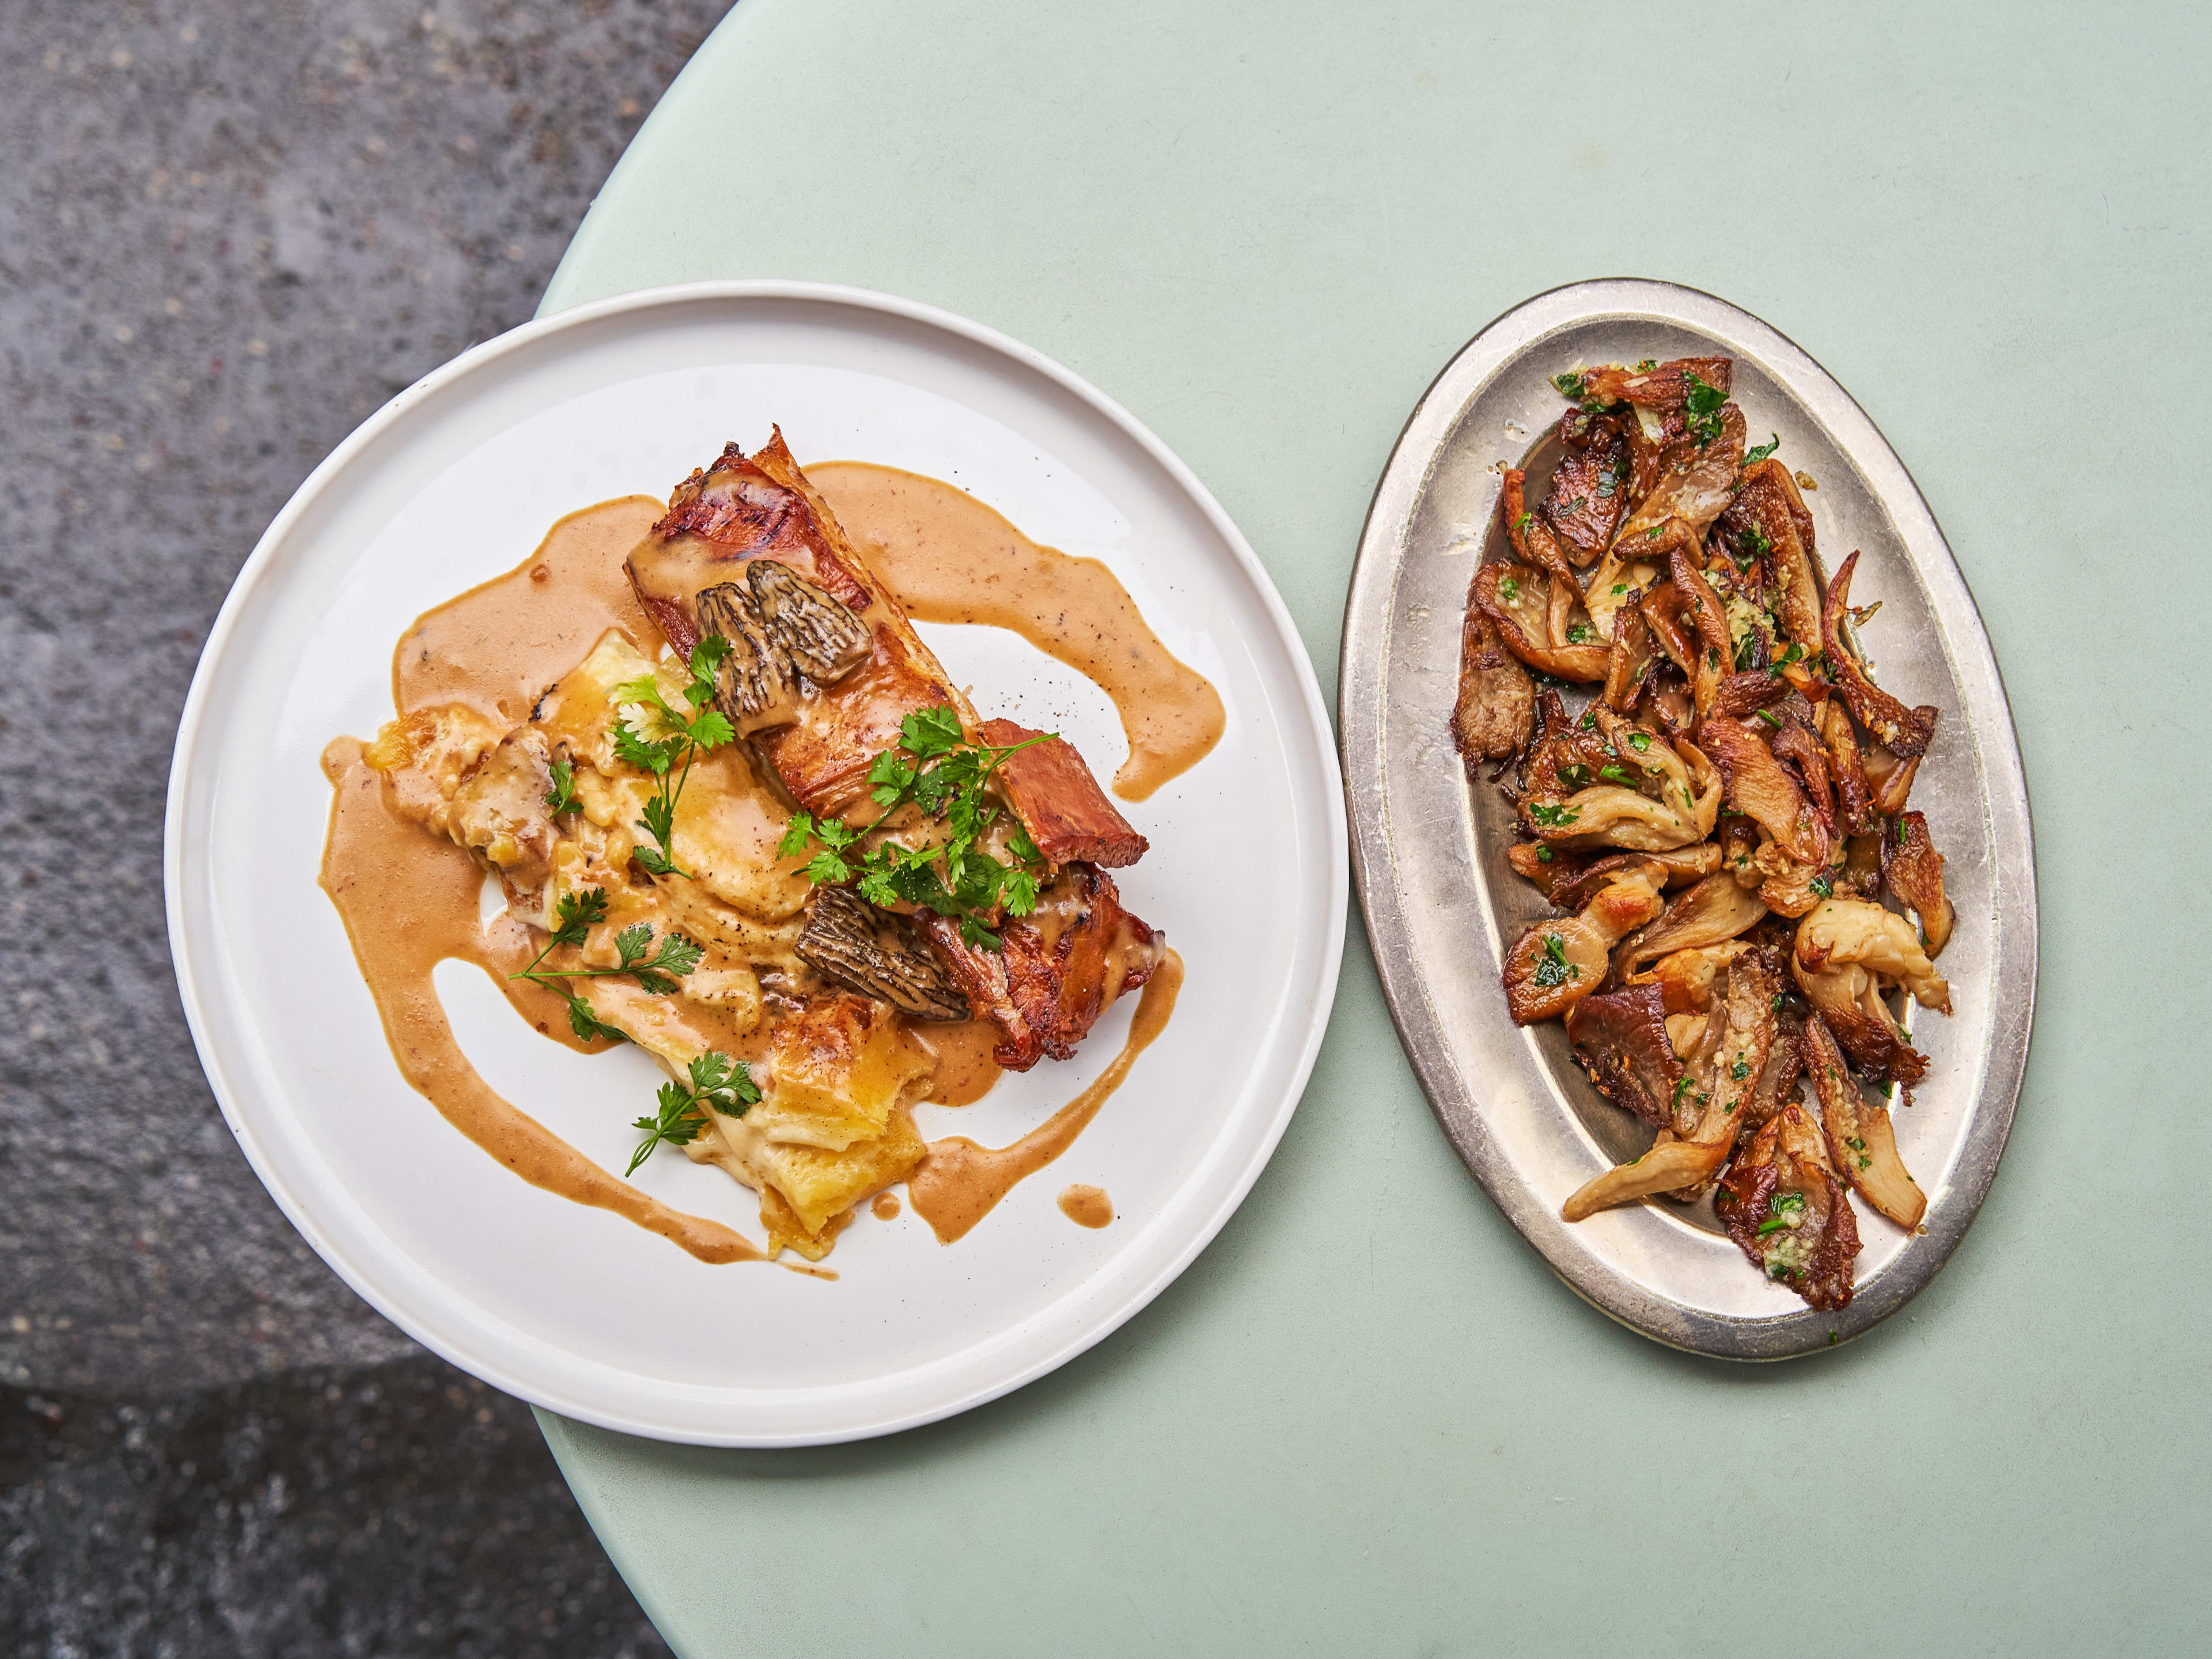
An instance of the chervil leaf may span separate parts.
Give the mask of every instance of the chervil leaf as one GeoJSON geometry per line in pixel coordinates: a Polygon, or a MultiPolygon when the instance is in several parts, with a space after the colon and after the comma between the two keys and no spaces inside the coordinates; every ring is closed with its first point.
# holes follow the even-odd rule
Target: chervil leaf
{"type": "Polygon", "coordinates": [[[778,855],[784,858],[796,857],[805,851],[816,827],[811,815],[802,811],[793,813],[778,845],[778,855]]]}
{"type": "Polygon", "coordinates": [[[1038,881],[1035,873],[1025,869],[1008,871],[1001,879],[1000,885],[1000,897],[1008,913],[1017,916],[1026,916],[1035,910],[1038,897],[1038,881]]]}
{"type": "Polygon", "coordinates": [[[596,888],[580,894],[572,891],[562,894],[556,904],[555,921],[548,948],[561,945],[581,945],[592,927],[604,921],[607,912],[608,899],[605,889],[596,888]]]}
{"type": "Polygon", "coordinates": [[[688,975],[696,968],[703,955],[703,946],[682,935],[672,933],[664,936],[659,951],[651,965],[678,976],[688,975]]]}
{"type": "Polygon", "coordinates": [[[639,921],[623,929],[618,933],[615,941],[622,969],[627,970],[644,957],[651,944],[653,931],[652,924],[647,921],[639,921]]]}

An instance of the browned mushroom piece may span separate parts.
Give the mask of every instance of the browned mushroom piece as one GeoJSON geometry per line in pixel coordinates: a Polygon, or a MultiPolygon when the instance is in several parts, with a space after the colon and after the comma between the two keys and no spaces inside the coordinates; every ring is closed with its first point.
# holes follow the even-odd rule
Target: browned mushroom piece
{"type": "Polygon", "coordinates": [[[1855,550],[1840,566],[1830,585],[1822,611],[1823,643],[1830,673],[1856,720],[1880,744],[1902,760],[1922,755],[1932,737],[1939,712],[1933,705],[1909,708],[1875,685],[1858,656],[1842,638],[1842,623],[1848,607],[1850,584],[1860,554],[1855,550]]]}
{"type": "Polygon", "coordinates": [[[1557,428],[1562,454],[1539,518],[1549,527],[1571,564],[1582,568],[1601,556],[1630,506],[1629,483],[1633,465],[1624,424],[1633,424],[1632,417],[1596,414],[1578,409],[1567,411],[1557,428]]]}
{"type": "Polygon", "coordinates": [[[1527,508],[1525,498],[1525,474],[1521,469],[1507,469],[1504,473],[1499,508],[1515,557],[1521,562],[1538,568],[1554,579],[1553,594],[1556,599],[1561,592],[1579,597],[1580,585],[1552,526],[1527,508]]]}
{"type": "Polygon", "coordinates": [[[1607,677],[1601,695],[1607,706],[1624,714],[1632,713],[1648,684],[1654,655],[1649,628],[1639,609],[1624,605],[1613,612],[1613,642],[1607,677]]]}
{"type": "Polygon", "coordinates": [[[1778,763],[1771,748],[1749,723],[1723,718],[1707,719],[1699,727],[1699,742],[1727,781],[1729,805],[1756,822],[1784,850],[1800,863],[1820,869],[1829,864],[1830,842],[1827,828],[1794,777],[1778,763]]]}
{"type": "Polygon", "coordinates": [[[1746,890],[1724,870],[1706,878],[1675,897],[1658,920],[1625,942],[1615,961],[1615,971],[1624,981],[1635,976],[1648,963],[1674,951],[1718,945],[1738,937],[1765,915],[1765,907],[1753,893],[1746,890]]]}
{"type": "Polygon", "coordinates": [[[1692,392],[1691,376],[1726,396],[1732,385],[1732,359],[1725,356],[1697,356],[1671,360],[1638,370],[1613,365],[1583,371],[1579,376],[1581,397],[1604,405],[1621,404],[1653,410],[1681,410],[1692,392]]]}
{"type": "Polygon", "coordinates": [[[1555,647],[1550,641],[1554,619],[1553,578],[1531,566],[1492,561],[1479,568],[1471,599],[1496,625],[1502,644],[1524,664],[1558,678],[1583,683],[1602,682],[1609,667],[1611,650],[1589,623],[1567,623],[1564,634],[1588,629],[1589,638],[1555,647]]]}
{"type": "Polygon", "coordinates": [[[1715,1208],[1730,1236],[1771,1280],[1790,1286],[1813,1307],[1832,1311],[1848,1306],[1853,1293],[1854,1265],[1860,1246],[1855,1214],[1828,1162],[1823,1136],[1800,1103],[1788,1102],[1759,1130],[1721,1182],[1715,1208]]]}
{"type": "Polygon", "coordinates": [[[1876,744],[1862,749],[1862,763],[1869,793],[1870,819],[1892,818],[1905,811],[1910,791],[1923,757],[1900,757],[1888,749],[1876,744]]]}
{"type": "Polygon", "coordinates": [[[1927,1200],[1905,1168],[1897,1149],[1892,1121],[1886,1108],[1869,1103],[1851,1076],[1835,1037],[1817,1014],[1807,1022],[1802,1037],[1802,1065],[1813,1083],[1832,1164],[1880,1213],[1909,1231],[1917,1227],[1925,1213],[1927,1200]]]}
{"type": "Polygon", "coordinates": [[[1911,1085],[1923,1077],[1927,1065],[1891,1013],[1882,997],[1884,980],[1903,985],[1926,1006],[1948,1012],[1948,989],[1925,956],[1909,922],[1892,911],[1863,900],[1840,898],[1825,902],[1800,921],[1793,946],[1792,971],[1801,989],[1845,1049],[1864,1067],[1883,1077],[1911,1085]]]}
{"type": "Polygon", "coordinates": [[[1760,711],[1783,702],[1793,695],[1794,688],[1785,678],[1763,670],[1727,674],[1719,680],[1711,712],[1714,717],[1742,720],[1757,716],[1760,711]]]}
{"type": "Polygon", "coordinates": [[[1770,456],[1745,467],[1734,499],[1716,526],[1732,552],[1740,557],[1757,557],[1771,573],[1778,613],[1787,635],[1808,655],[1822,648],[1822,598],[1814,573],[1813,522],[1787,467],[1770,456]]]}
{"type": "Polygon", "coordinates": [[[1524,1024],[1560,1016],[1599,988],[1607,975],[1611,950],[1620,937],[1658,915],[1663,905],[1657,885],[1647,871],[1626,872],[1607,882],[1574,917],[1534,924],[1508,952],[1502,974],[1509,1010],[1516,1023],[1524,1024]]]}
{"type": "Polygon", "coordinates": [[[1496,623],[1478,606],[1470,603],[1464,616],[1456,695],[1451,725],[1455,745],[1471,776],[1482,761],[1505,761],[1519,752],[1529,738],[1534,708],[1534,687],[1528,672],[1502,645],[1496,623]]]}
{"type": "Polygon", "coordinates": [[[1822,703],[1822,733],[1827,755],[1829,776],[1837,795],[1837,817],[1842,828],[1851,836],[1865,836],[1875,828],[1875,816],[1857,736],[1847,710],[1840,698],[1830,697],[1822,703]]]}
{"type": "Polygon", "coordinates": [[[1908,811],[1893,821],[1881,844],[1881,869],[1889,890],[1917,915],[1926,952],[1931,959],[1940,954],[1951,935],[1956,914],[1944,890],[1944,858],[1934,847],[1923,814],[1908,811]]]}
{"type": "Polygon", "coordinates": [[[1607,1098],[1656,1127],[1666,1125],[1674,1085],[1682,1075],[1682,1066],[1668,1039],[1663,994],[1658,987],[1631,987],[1586,997],[1570,1012],[1565,1024],[1577,1058],[1607,1098]]]}

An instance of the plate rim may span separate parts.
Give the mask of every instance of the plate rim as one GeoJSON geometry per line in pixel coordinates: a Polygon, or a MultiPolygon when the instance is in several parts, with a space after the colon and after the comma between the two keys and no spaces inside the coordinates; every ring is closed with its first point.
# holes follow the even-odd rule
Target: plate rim
{"type": "Polygon", "coordinates": [[[1380,476],[1362,530],[1346,602],[1339,678],[1339,732],[1355,884],[1393,1024],[1441,1130],[1486,1195],[1567,1286],[1607,1316],[1668,1347],[1725,1359],[1771,1362],[1826,1350],[1870,1329],[1912,1298],[1940,1273],[1978,1213],[2009,1136],[2032,1041],[2039,929],[2032,817],[2015,722],[1986,626],[1938,522],[1903,460],[1847,389],[1792,340],[1753,313],[1704,290],[1659,279],[1606,276],[1550,288],[1501,313],[1456,351],[1413,405],[1380,476]],[[1483,1127],[1481,1092],[1459,1073],[1426,994],[1426,975],[1413,960],[1389,819],[1386,678],[1393,604],[1412,521],[1462,411],[1492,376],[1561,327],[1584,321],[1640,317],[1746,343],[1869,474],[1927,589],[1972,702],[2002,714],[1986,734],[1972,721],[1988,789],[1991,861],[1999,914],[1989,1070],[1971,1109],[1949,1188],[1923,1224],[1928,1244],[1874,1276],[1839,1315],[1802,1307],[1759,1319],[1724,1318],[1643,1289],[1577,1237],[1504,1163],[1483,1127]]]}
{"type": "MultiPolygon", "coordinates": [[[[540,1408],[606,1429],[673,1443],[751,1448],[839,1443],[901,1431],[963,1413],[1027,1385],[1094,1346],[1151,1304],[1212,1243],[1266,1169],[1305,1094],[1334,1006],[1349,915],[1350,861],[1341,767],[1315,665],[1279,588],[1242,531],[1188,465],[1121,404],[1060,363],[1004,332],[938,307],[858,286],[787,279],[721,279],[651,286],[541,315],[465,350],[402,390],[355,428],[309,472],[263,532],[232,582],[203,646],[178,723],[165,799],[162,860],[165,919],[177,990],[202,1069],[228,1127],[264,1188],[311,1248],[353,1291],[413,1340],[471,1374],[540,1408]],[[1158,467],[1224,544],[1256,595],[1300,690],[1297,709],[1277,714],[1310,750],[1321,774],[1315,798],[1326,900],[1314,975],[1280,1006],[1298,1045],[1281,1095],[1212,1207],[1194,1217],[1184,1239],[1148,1273],[1097,1310],[1077,1307],[1060,1316],[1066,1328],[1031,1358],[939,1401],[828,1426],[757,1432],[696,1419],[687,1424],[615,1410],[478,1352],[383,1292],[347,1248],[335,1241],[282,1171],[237,1102],[242,1085],[224,1064],[214,1035],[222,972],[214,940],[196,941],[187,910],[186,838],[197,817],[191,795],[218,665],[240,647],[240,621],[297,525],[374,444],[420,406],[506,357],[632,313],[711,305],[788,305],[869,313],[945,334],[1051,383],[1101,416],[1158,467]],[[1296,1004],[1308,998],[1312,1013],[1299,1023],[1296,1004]]],[[[696,1385],[667,1381],[664,1408],[672,1420],[696,1385]]],[[[496,1322],[496,1316],[470,1303],[469,1334],[496,1322]]],[[[866,1389],[848,1382],[820,1386],[826,1397],[866,1389]]],[[[967,1351],[1002,1340],[1012,1327],[997,1327],[967,1351]]],[[[1195,1175],[1218,1139],[1200,1146],[1195,1175]]]]}

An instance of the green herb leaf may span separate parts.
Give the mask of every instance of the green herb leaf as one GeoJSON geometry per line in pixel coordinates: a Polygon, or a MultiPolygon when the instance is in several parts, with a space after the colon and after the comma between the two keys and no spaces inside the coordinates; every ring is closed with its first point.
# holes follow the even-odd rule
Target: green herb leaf
{"type": "Polygon", "coordinates": [[[1772,455],[1778,447],[1778,434],[1776,434],[1768,443],[1748,449],[1745,453],[1743,464],[1747,466],[1772,455]]]}
{"type": "Polygon", "coordinates": [[[1538,825],[1555,828],[1570,826],[1578,820],[1579,810],[1562,805],[1553,805],[1540,802],[1531,802],[1528,808],[1531,818],[1538,825]]]}
{"type": "Polygon", "coordinates": [[[1570,977],[1579,977],[1579,970],[1567,960],[1560,936],[1555,933],[1543,935],[1541,951],[1537,959],[1533,974],[1534,983],[1540,988],[1552,988],[1567,982],[1570,977]]]}
{"type": "Polygon", "coordinates": [[[1808,884],[1811,890],[1824,900],[1833,896],[1833,884],[1832,878],[1824,873],[1815,875],[1809,878],[1808,884]]]}
{"type": "Polygon", "coordinates": [[[552,763],[550,768],[552,788],[544,798],[544,803],[550,813],[556,816],[577,810],[580,804],[574,787],[574,766],[570,761],[560,760],[552,763]]]}
{"type": "Polygon", "coordinates": [[[1701,379],[1694,371],[1684,370],[1683,380],[1686,391],[1684,406],[1688,429],[1701,449],[1719,436],[1722,428],[1721,412],[1726,395],[1701,379]]]}

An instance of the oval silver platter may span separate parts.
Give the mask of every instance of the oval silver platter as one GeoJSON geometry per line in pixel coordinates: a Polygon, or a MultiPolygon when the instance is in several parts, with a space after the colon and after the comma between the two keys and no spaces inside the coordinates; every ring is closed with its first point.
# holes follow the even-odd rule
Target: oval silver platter
{"type": "Polygon", "coordinates": [[[1347,606],[1340,695],[1340,737],[1356,877],[1381,976],[1400,1036],[1446,1135],[1491,1198],[1576,1292],[1615,1319],[1669,1346],[1730,1358],[1776,1359],[1827,1348],[1885,1319],[1931,1280],[1964,1234],[1987,1192],[2008,1134],[2026,1062],[2035,989],[2037,915],[2031,828],[2021,763],[2003,687],[1975,605],[1932,514],[1902,463],[1856,402],[1801,349],[1749,313],[1693,289],[1617,278],[1574,284],[1532,298],[1483,330],[1448,366],[1416,406],[1382,475],[1363,534],[1347,606]],[[1911,801],[1926,814],[1960,916],[1940,965],[1952,986],[1954,1014],[1913,1023],[1929,1070],[1910,1106],[1893,1104],[1900,1152],[1930,1200],[1917,1237],[1857,1205],[1863,1242],[1854,1301],[1840,1313],[1819,1312],[1758,1273],[1703,1206],[1649,1200],[1568,1225],[1559,1208],[1583,1182],[1648,1146],[1651,1131],[1601,1097],[1573,1063],[1559,1021],[1523,1030],[1509,1019],[1500,985],[1501,950],[1551,909],[1504,860],[1515,836],[1511,811],[1495,786],[1469,781],[1449,738],[1463,602],[1477,562],[1502,551],[1500,466],[1528,466],[1530,501],[1540,500],[1557,450],[1551,434],[1565,406],[1548,377],[1577,367],[1717,352],[1735,359],[1733,391],[1755,443],[1778,432],[1781,459],[1818,486],[1806,493],[1825,575],[1856,547],[1863,552],[1851,599],[1883,606],[1862,637],[1885,690],[1942,712],[1911,801]]]}

